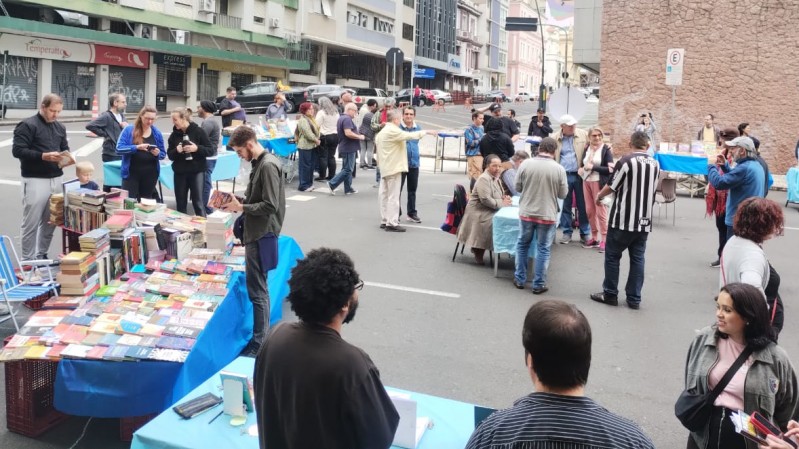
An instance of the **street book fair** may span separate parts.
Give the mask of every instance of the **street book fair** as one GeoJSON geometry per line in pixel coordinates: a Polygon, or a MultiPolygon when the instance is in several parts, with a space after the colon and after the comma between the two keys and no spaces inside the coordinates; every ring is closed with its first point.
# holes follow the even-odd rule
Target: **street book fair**
{"type": "MultiPolygon", "coordinates": [[[[130,442],[133,432],[158,414],[169,409],[199,385],[216,375],[239,356],[252,334],[252,309],[244,279],[244,246],[234,246],[234,215],[217,209],[206,218],[182,214],[152,200],[135,201],[119,188],[109,192],[81,189],[76,179],[63,184],[63,193],[50,196],[50,221],[62,229],[63,254],[57,274],[51,274],[48,267],[14,272],[16,253],[7,237],[2,255],[3,295],[0,300],[9,306],[18,300],[34,312],[25,323],[12,312],[16,333],[8,338],[0,354],[0,361],[5,363],[7,426],[10,431],[31,437],[39,436],[71,415],[120,419],[120,439],[130,442]]],[[[293,238],[280,235],[278,243],[279,263],[267,274],[273,324],[282,318],[282,303],[287,294],[290,270],[303,255],[293,238]]],[[[238,392],[238,417],[245,415],[246,407],[252,408],[250,389],[252,371],[244,374],[226,373],[226,411],[232,402],[228,388],[238,392]]],[[[230,193],[214,191],[208,204],[213,207],[229,200],[230,193]]],[[[182,407],[178,413],[197,414],[197,409],[182,407]]]]}

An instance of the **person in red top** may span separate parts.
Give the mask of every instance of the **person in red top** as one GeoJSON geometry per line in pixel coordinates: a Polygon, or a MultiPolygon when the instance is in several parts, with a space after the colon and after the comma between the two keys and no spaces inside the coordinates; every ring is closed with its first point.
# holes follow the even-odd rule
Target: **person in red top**
{"type": "Polygon", "coordinates": [[[421,96],[421,89],[419,85],[417,84],[414,89],[413,94],[413,106],[418,107],[424,105],[422,104],[424,103],[420,104],[421,96]]]}
{"type": "MultiPolygon", "coordinates": [[[[720,258],[727,239],[727,227],[725,223],[726,213],[726,203],[728,190],[718,190],[713,187],[712,184],[708,183],[706,197],[706,216],[711,216],[715,214],[715,219],[716,225],[719,235],[719,243],[716,260],[710,263],[710,267],[717,268],[720,266],[720,258]]],[[[719,140],[717,143],[719,150],[724,150],[723,142],[731,140],[739,136],[738,130],[734,128],[727,128],[719,132],[719,140]]]]}

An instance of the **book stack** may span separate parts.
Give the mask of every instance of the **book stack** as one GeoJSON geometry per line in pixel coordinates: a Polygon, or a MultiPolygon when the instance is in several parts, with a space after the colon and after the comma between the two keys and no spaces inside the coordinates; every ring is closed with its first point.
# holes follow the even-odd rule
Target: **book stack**
{"type": "Polygon", "coordinates": [[[110,193],[106,194],[105,205],[106,214],[110,215],[114,214],[116,211],[124,209],[124,202],[127,197],[128,199],[128,191],[116,188],[112,188],[110,193]]]}
{"type": "Polygon", "coordinates": [[[133,223],[133,215],[119,213],[109,216],[108,219],[103,223],[103,227],[107,228],[111,233],[121,233],[125,229],[131,227],[133,223]]]}
{"type": "Polygon", "coordinates": [[[64,220],[65,216],[64,211],[64,194],[51,194],[49,202],[49,206],[50,216],[49,221],[52,225],[59,226],[64,225],[64,220]]]}
{"type": "Polygon", "coordinates": [[[61,267],[60,271],[57,275],[57,280],[61,285],[61,294],[68,296],[81,296],[86,295],[99,288],[99,276],[96,258],[93,254],[86,252],[72,251],[61,259],[61,267]]]}
{"type": "Polygon", "coordinates": [[[233,232],[234,218],[233,214],[217,210],[207,216],[206,223],[205,232],[206,248],[227,251],[233,246],[234,240],[233,232]]]}

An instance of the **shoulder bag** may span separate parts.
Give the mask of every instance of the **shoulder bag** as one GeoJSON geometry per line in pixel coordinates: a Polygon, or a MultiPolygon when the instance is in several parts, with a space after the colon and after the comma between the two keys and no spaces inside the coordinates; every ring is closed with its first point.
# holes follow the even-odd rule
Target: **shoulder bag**
{"type": "Polygon", "coordinates": [[[751,347],[747,346],[738,357],[719,382],[710,393],[699,394],[694,391],[684,390],[680,395],[675,404],[675,415],[686,429],[692,432],[696,432],[702,430],[709,420],[713,409],[713,403],[743,364],[746,359],[751,355],[752,351],[751,347]]]}

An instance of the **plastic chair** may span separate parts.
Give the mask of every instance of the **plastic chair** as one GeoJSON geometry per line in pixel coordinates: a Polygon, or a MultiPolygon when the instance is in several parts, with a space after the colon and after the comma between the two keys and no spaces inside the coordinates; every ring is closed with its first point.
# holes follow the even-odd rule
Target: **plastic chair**
{"type": "Polygon", "coordinates": [[[12,307],[11,302],[24,302],[51,292],[53,296],[58,296],[57,289],[58,285],[55,281],[50,267],[55,264],[54,260],[42,260],[20,261],[10,237],[3,235],[0,239],[0,292],[3,300],[10,312],[8,316],[0,317],[0,323],[11,319],[18,333],[19,327],[16,317],[16,313],[12,307]],[[47,281],[33,282],[32,277],[37,268],[46,268],[47,281]],[[22,274],[22,281],[18,278],[14,268],[15,266],[19,267],[22,274]],[[31,270],[25,270],[28,266],[31,270]]]}
{"type": "Polygon", "coordinates": [[[677,184],[677,180],[673,178],[664,178],[660,180],[660,190],[656,192],[655,201],[658,207],[658,219],[660,219],[662,205],[666,205],[666,220],[668,217],[668,204],[673,205],[673,227],[676,223],[676,202],[677,196],[676,192],[677,184]]]}

